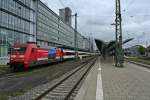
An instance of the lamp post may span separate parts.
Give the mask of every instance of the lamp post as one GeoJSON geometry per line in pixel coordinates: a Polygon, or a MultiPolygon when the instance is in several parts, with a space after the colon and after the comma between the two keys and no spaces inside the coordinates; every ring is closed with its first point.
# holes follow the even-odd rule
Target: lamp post
{"type": "Polygon", "coordinates": [[[121,11],[121,7],[120,0],[116,0],[116,16],[115,23],[114,23],[110,25],[115,25],[115,41],[116,39],[115,44],[115,66],[118,67],[123,67],[123,63],[124,57],[123,58],[124,55],[122,47],[122,20],[121,11]]]}
{"type": "Polygon", "coordinates": [[[121,9],[121,5],[120,0],[116,0],[116,21],[115,19],[116,23],[116,50],[115,54],[116,52],[116,57],[115,66],[118,67],[123,67],[123,60],[124,60],[123,56],[122,41],[122,20],[121,9]]]}
{"type": "Polygon", "coordinates": [[[77,37],[77,32],[78,34],[77,29],[77,16],[78,18],[77,13],[73,14],[75,15],[70,15],[75,17],[75,23],[74,36],[74,45],[75,55],[75,59],[79,58],[78,57],[78,45],[77,40],[78,42],[77,37]]]}
{"type": "MultiPolygon", "coordinates": [[[[117,34],[115,34],[115,57],[114,55],[115,62],[115,66],[116,66],[118,61],[117,60],[117,49],[118,43],[117,34]]],[[[110,25],[115,26],[116,26],[116,23],[113,23],[110,25]]]]}

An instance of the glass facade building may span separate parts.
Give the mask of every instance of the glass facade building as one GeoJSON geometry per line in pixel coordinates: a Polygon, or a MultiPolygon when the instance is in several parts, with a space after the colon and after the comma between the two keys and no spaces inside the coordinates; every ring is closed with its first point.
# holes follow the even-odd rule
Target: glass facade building
{"type": "Polygon", "coordinates": [[[35,7],[34,7],[35,5],[33,0],[0,0],[0,57],[7,57],[9,49],[9,47],[15,44],[16,43],[25,43],[30,37],[34,37],[35,35],[35,29],[34,31],[35,25],[35,7]]]}
{"type": "MultiPolygon", "coordinates": [[[[1,58],[8,58],[8,53],[10,49],[9,48],[16,43],[25,43],[30,40],[31,37],[34,40],[41,46],[47,47],[51,46],[55,47],[56,46],[66,46],[72,48],[74,48],[74,36],[75,32],[73,28],[61,20],[59,16],[55,13],[43,3],[39,0],[0,0],[0,65],[1,63],[1,58]]],[[[80,34],[78,33],[77,37],[78,39],[78,48],[80,49],[84,49],[88,50],[89,44],[89,43],[88,39],[84,37],[80,34]]]]}
{"type": "MultiPolygon", "coordinates": [[[[75,32],[73,28],[62,21],[60,17],[44,4],[40,1],[38,3],[38,8],[37,25],[37,41],[39,45],[43,45],[47,47],[48,46],[65,46],[69,47],[74,48],[74,36],[75,32]]],[[[78,49],[87,50],[89,50],[89,40],[83,36],[79,33],[77,33],[77,40],[78,49]]]]}
{"type": "Polygon", "coordinates": [[[37,28],[37,40],[38,44],[48,46],[52,46],[63,45],[73,47],[74,45],[74,30],[73,28],[69,26],[61,20],[60,21],[60,17],[56,14],[44,4],[40,1],[39,0],[38,7],[37,28]]]}

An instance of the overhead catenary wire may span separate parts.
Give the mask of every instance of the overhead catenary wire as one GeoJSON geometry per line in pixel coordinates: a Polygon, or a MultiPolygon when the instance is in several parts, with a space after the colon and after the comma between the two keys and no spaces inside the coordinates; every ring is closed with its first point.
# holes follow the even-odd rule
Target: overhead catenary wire
{"type": "Polygon", "coordinates": [[[62,0],[58,0],[62,7],[65,7],[64,2],[63,4],[62,0]]]}
{"type": "MultiPolygon", "coordinates": [[[[73,8],[74,12],[78,13],[77,12],[77,9],[76,11],[75,7],[72,2],[70,3],[69,3],[72,10],[73,8]]],[[[62,0],[58,0],[62,7],[66,7],[66,6],[62,0]]]]}
{"type": "Polygon", "coordinates": [[[53,0],[41,0],[45,5],[46,3],[46,7],[47,6],[51,9],[55,11],[58,9],[59,9],[60,4],[59,6],[58,2],[58,0],[56,4],[56,2],[52,4],[48,4],[51,2],[53,2],[53,0]]]}
{"type": "Polygon", "coordinates": [[[128,11],[131,6],[133,5],[135,0],[131,0],[129,3],[123,10],[124,13],[128,11]]]}
{"type": "MultiPolygon", "coordinates": [[[[140,14],[139,12],[138,14],[134,15],[136,14],[122,14],[123,17],[132,17],[145,16],[150,16],[150,14],[146,14],[142,13],[140,14]]],[[[111,17],[109,18],[114,17],[116,16],[114,15],[83,15],[85,16],[89,16],[93,17],[91,16],[98,17],[111,17]]]]}
{"type": "Polygon", "coordinates": [[[70,0],[70,3],[69,3],[71,7],[74,11],[74,12],[78,12],[77,11],[74,5],[73,6],[73,2],[70,0]]]}
{"type": "MultiPolygon", "coordinates": [[[[123,10],[122,16],[124,17],[128,16],[125,14],[130,10],[130,7],[134,4],[135,0],[130,0],[130,1],[127,5],[123,10]]],[[[150,14],[137,14],[135,15],[128,15],[130,17],[141,17],[141,16],[145,17],[149,17],[150,15],[150,14]]]]}

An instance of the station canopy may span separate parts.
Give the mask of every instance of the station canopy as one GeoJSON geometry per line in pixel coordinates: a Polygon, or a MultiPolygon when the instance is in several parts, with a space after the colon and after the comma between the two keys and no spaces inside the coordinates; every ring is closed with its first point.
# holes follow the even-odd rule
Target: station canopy
{"type": "MultiPolygon", "coordinates": [[[[97,47],[102,55],[103,56],[107,54],[108,55],[114,55],[115,51],[116,42],[117,41],[113,40],[109,42],[106,42],[102,40],[98,39],[95,39],[95,40],[97,47]]],[[[123,41],[123,44],[125,44],[133,40],[133,38],[129,38],[131,39],[125,39],[127,40],[123,41]]],[[[118,46],[118,43],[117,44],[118,46]]]]}

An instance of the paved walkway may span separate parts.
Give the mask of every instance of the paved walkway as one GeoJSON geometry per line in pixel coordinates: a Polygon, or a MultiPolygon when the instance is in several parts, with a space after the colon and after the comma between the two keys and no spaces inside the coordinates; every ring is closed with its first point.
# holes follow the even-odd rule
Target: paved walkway
{"type": "Polygon", "coordinates": [[[101,73],[100,58],[98,58],[94,66],[91,70],[87,77],[82,85],[82,86],[79,91],[75,99],[76,100],[103,100],[103,95],[102,86],[101,73]]]}
{"type": "Polygon", "coordinates": [[[124,68],[118,68],[114,67],[112,61],[102,61],[101,65],[102,67],[102,78],[103,88],[104,96],[104,100],[150,100],[150,69],[145,68],[129,63],[126,62],[124,65],[124,68]]]}
{"type": "Polygon", "coordinates": [[[124,63],[124,68],[118,68],[114,67],[113,62],[110,60],[105,60],[107,61],[102,60],[98,60],[87,77],[80,90],[79,91],[77,96],[75,100],[150,100],[150,69],[142,67],[139,66],[134,64],[128,63],[124,63]],[[101,79],[102,77],[102,81],[101,79]]]}

